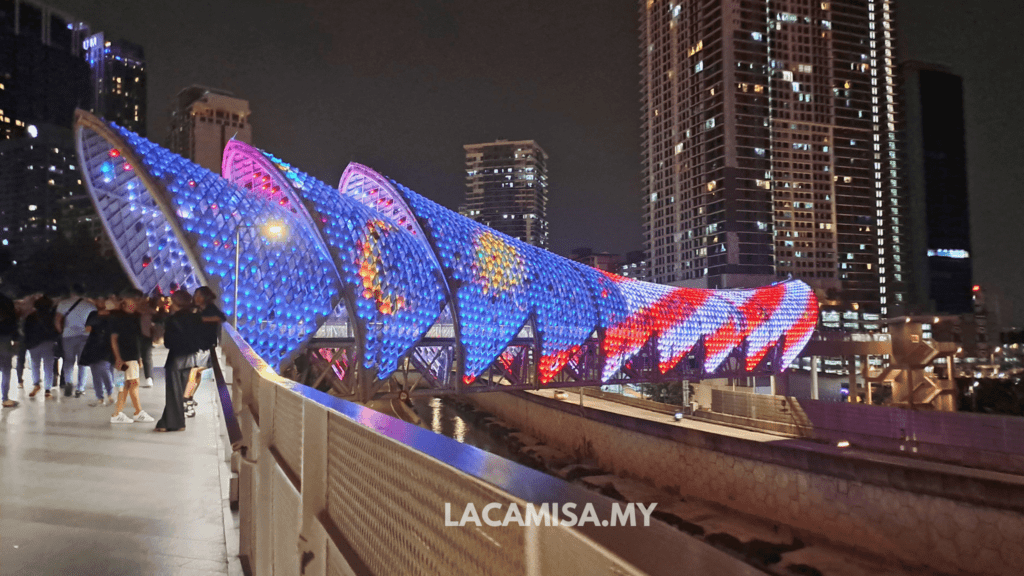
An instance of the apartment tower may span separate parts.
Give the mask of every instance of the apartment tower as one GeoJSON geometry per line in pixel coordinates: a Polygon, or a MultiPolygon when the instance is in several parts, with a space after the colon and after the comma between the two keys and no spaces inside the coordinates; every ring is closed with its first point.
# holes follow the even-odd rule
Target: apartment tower
{"type": "Polygon", "coordinates": [[[465,145],[467,189],[464,206],[459,208],[464,215],[507,235],[542,248],[548,248],[548,222],[546,213],[548,196],[548,187],[546,170],[547,154],[534,140],[511,141],[499,140],[491,143],[465,145]]]}
{"type": "Polygon", "coordinates": [[[800,278],[820,290],[823,303],[854,312],[844,316],[844,328],[877,328],[878,315],[894,315],[904,305],[903,202],[900,180],[894,14],[891,0],[640,0],[640,31],[644,229],[651,281],[710,288],[746,287],[789,277],[800,278]]]}

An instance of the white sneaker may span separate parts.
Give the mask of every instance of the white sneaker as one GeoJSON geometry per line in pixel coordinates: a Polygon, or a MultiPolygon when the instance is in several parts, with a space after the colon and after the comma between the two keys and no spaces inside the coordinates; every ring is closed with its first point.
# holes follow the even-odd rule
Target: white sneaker
{"type": "Polygon", "coordinates": [[[144,411],[141,412],[134,416],[134,421],[144,423],[153,422],[156,420],[144,411]]]}
{"type": "Polygon", "coordinates": [[[151,388],[153,387],[153,383],[152,378],[146,378],[146,380],[141,383],[140,382],[140,387],[145,388],[151,388]]]}
{"type": "Polygon", "coordinates": [[[90,407],[96,407],[104,404],[104,401],[99,399],[94,399],[90,401],[89,400],[88,405],[90,407]]]}
{"type": "Polygon", "coordinates": [[[134,422],[134,420],[121,411],[115,416],[111,417],[111,423],[125,423],[125,424],[134,422]]]}

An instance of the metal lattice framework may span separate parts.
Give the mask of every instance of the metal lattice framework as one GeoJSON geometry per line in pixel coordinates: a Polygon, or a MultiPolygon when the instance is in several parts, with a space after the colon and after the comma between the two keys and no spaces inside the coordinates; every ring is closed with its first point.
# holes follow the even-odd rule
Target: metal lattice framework
{"type": "Polygon", "coordinates": [[[239,331],[259,354],[281,371],[292,366],[316,384],[328,378],[340,391],[369,397],[386,385],[407,391],[416,387],[453,391],[632,381],[676,381],[725,373],[768,374],[781,372],[792,362],[814,332],[818,304],[809,286],[796,280],[748,290],[702,290],[651,284],[599,271],[513,239],[455,213],[360,164],[348,165],[336,190],[273,156],[236,140],[225,147],[222,178],[124,129],[78,112],[76,134],[86,184],[127,273],[142,291],[211,284],[222,294],[227,311],[233,309],[235,237],[241,265],[238,275],[239,331]],[[280,221],[289,231],[284,240],[268,241],[259,234],[260,225],[280,221]]]}

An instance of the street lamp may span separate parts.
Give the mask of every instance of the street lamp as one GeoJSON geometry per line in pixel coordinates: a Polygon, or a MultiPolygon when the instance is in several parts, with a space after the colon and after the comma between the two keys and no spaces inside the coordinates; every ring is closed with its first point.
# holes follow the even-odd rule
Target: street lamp
{"type": "Polygon", "coordinates": [[[234,282],[233,319],[232,326],[237,330],[238,312],[238,296],[240,272],[240,238],[242,229],[260,229],[262,236],[267,239],[274,241],[283,239],[287,233],[287,227],[283,222],[275,220],[271,220],[260,226],[240,224],[236,225],[235,230],[235,249],[234,282]]]}
{"type": "Polygon", "coordinates": [[[996,365],[995,360],[995,355],[1001,352],[1002,348],[998,346],[996,346],[990,356],[990,364],[994,366],[996,365]]]}

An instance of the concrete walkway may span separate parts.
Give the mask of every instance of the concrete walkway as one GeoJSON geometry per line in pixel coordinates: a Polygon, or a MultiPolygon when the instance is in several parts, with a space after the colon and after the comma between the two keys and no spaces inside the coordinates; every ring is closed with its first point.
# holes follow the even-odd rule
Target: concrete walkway
{"type": "MultiPolygon", "coordinates": [[[[858,448],[844,448],[819,442],[724,425],[693,418],[687,418],[677,421],[670,415],[585,395],[583,402],[585,407],[631,417],[723,436],[733,437],[761,443],[783,442],[788,446],[814,453],[830,455],[934,473],[940,473],[999,482],[1024,488],[1024,477],[990,470],[975,469],[957,465],[889,454],[858,448]]],[[[573,390],[562,401],[571,404],[579,404],[579,393],[573,390]]],[[[554,399],[554,389],[527,392],[540,396],[554,399]]]]}
{"type": "MultiPolygon", "coordinates": [[[[12,397],[22,403],[19,407],[0,411],[0,575],[194,575],[239,574],[237,523],[228,506],[229,468],[225,461],[227,444],[221,412],[213,382],[204,382],[197,396],[197,415],[183,432],[155,433],[153,424],[110,424],[111,407],[87,407],[93,392],[81,398],[28,398],[30,384],[20,391],[15,381],[12,397]]],[[[156,369],[153,388],[140,390],[144,409],[158,419],[164,407],[163,370],[156,369]]],[[[154,349],[154,365],[162,366],[165,356],[154,349]]]]}

